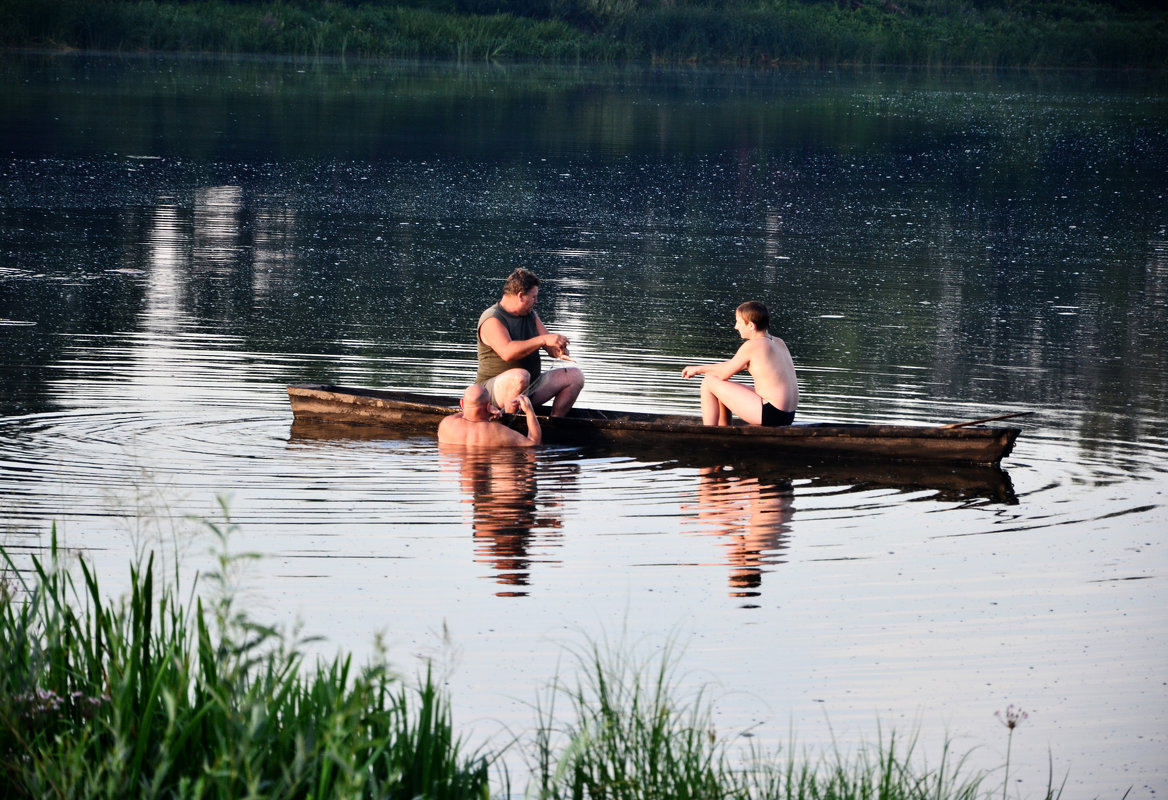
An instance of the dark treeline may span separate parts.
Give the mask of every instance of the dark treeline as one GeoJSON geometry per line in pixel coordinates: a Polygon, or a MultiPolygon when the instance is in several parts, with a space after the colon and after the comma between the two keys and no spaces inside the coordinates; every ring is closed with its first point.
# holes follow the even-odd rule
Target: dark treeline
{"type": "Polygon", "coordinates": [[[146,51],[394,58],[760,64],[1112,68],[1164,68],[1168,63],[1168,13],[1151,0],[1071,0],[1028,2],[1021,0],[0,0],[0,47],[77,49],[131,52],[146,51]]]}

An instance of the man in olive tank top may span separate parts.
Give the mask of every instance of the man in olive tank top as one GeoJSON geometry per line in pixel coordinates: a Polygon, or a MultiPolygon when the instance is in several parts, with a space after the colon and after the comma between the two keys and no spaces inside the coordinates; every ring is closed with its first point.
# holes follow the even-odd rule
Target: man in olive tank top
{"type": "Polygon", "coordinates": [[[518,406],[517,396],[526,394],[536,406],[552,400],[551,416],[563,416],[572,407],[584,385],[583,373],[576,366],[542,372],[539,350],[544,349],[554,358],[571,361],[568,355],[569,340],[562,335],[550,333],[534,310],[538,298],[540,282],[535,274],[525,269],[517,269],[506,280],[501,300],[483,312],[478,322],[477,332],[478,352],[478,371],[475,382],[486,387],[490,394],[492,404],[508,412],[514,412],[518,406]]]}

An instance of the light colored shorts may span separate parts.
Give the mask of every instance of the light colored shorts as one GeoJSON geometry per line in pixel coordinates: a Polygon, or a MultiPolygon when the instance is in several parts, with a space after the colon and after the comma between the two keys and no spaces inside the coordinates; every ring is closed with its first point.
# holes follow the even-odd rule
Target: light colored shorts
{"type": "MultiPolygon", "coordinates": [[[[497,407],[501,407],[501,404],[495,392],[495,383],[499,375],[486,380],[481,384],[488,390],[490,397],[490,402],[497,407]]],[[[544,371],[531,383],[523,394],[530,396],[533,391],[542,384],[550,373],[550,371],[544,371]]]]}

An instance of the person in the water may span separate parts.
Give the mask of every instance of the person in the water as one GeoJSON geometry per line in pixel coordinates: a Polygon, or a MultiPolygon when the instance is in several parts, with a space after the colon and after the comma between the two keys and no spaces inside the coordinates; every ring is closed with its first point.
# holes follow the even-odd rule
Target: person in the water
{"type": "Polygon", "coordinates": [[[534,447],[542,443],[542,431],[530,399],[522,394],[517,399],[518,407],[526,416],[527,432],[526,436],[498,421],[499,411],[491,405],[488,390],[479,384],[471,384],[465,391],[459,403],[462,410],[444,418],[438,426],[438,442],[445,444],[456,444],[477,447],[534,447]]]}

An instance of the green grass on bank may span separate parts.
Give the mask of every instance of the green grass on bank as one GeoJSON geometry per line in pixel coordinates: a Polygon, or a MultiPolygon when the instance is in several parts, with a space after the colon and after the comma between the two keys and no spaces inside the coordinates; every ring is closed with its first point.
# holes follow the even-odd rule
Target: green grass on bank
{"type": "Polygon", "coordinates": [[[164,52],[422,59],[766,64],[975,66],[980,67],[1163,68],[1168,64],[1168,15],[1159,4],[1142,0],[793,0],[245,0],[0,0],[0,47],[164,52]]]}
{"type": "Polygon", "coordinates": [[[112,606],[102,599],[96,577],[81,560],[81,587],[65,569],[55,543],[48,563],[34,562],[31,585],[19,586],[9,577],[0,610],[0,795],[6,798],[285,798],[371,797],[487,798],[489,764],[481,757],[462,755],[447,708],[428,676],[418,691],[408,690],[380,663],[356,670],[348,657],[309,667],[297,646],[239,611],[227,586],[234,559],[222,558],[218,597],[207,607],[200,600],[184,607],[173,590],[160,586],[150,561],[132,572],[130,597],[112,606]]]}
{"type": "Polygon", "coordinates": [[[96,576],[81,557],[69,562],[54,540],[49,557],[22,566],[0,547],[0,795],[6,798],[379,798],[481,798],[514,796],[505,770],[492,768],[507,747],[520,747],[532,777],[525,796],[549,800],[727,800],[829,798],[864,800],[946,800],[991,797],[1004,785],[980,775],[966,776],[946,748],[939,764],[928,770],[917,769],[911,746],[898,748],[896,738],[847,758],[835,752],[822,759],[753,752],[733,759],[701,694],[688,697],[671,671],[675,660],[668,648],[640,661],[620,648],[587,648],[578,653],[579,680],[553,680],[535,704],[537,729],[494,754],[466,753],[453,726],[450,707],[427,673],[418,688],[408,688],[380,659],[358,670],[347,657],[308,664],[300,643],[248,617],[235,602],[241,558],[227,554],[228,525],[208,525],[219,541],[218,570],[210,576],[211,597],[180,602],[178,590],[158,578],[152,557],[131,570],[129,596],[114,604],[102,597],[96,576]]]}

